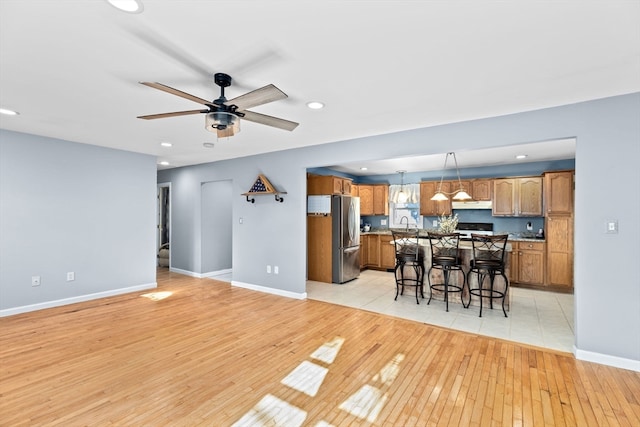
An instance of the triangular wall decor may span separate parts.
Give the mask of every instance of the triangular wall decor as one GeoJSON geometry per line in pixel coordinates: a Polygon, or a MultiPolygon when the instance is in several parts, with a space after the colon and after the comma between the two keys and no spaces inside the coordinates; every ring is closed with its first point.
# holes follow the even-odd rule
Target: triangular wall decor
{"type": "Polygon", "coordinates": [[[255,203],[255,198],[249,198],[249,196],[269,194],[275,194],[275,201],[283,202],[283,198],[278,195],[282,194],[286,194],[286,192],[280,192],[275,190],[275,189],[269,181],[263,174],[259,174],[253,184],[251,188],[248,192],[241,194],[246,196],[248,202],[255,203]]]}

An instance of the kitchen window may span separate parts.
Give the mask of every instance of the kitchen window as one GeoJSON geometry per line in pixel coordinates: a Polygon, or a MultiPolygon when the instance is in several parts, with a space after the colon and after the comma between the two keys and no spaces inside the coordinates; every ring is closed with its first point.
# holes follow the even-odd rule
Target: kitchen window
{"type": "Polygon", "coordinates": [[[420,191],[419,184],[407,184],[403,185],[390,185],[389,190],[389,228],[406,228],[408,223],[408,228],[423,228],[423,221],[420,212],[420,203],[419,199],[420,191]],[[404,194],[400,195],[401,191],[404,194]]]}
{"type": "Polygon", "coordinates": [[[389,217],[390,221],[389,228],[406,228],[408,222],[408,228],[414,228],[423,229],[423,222],[422,217],[420,214],[420,203],[398,203],[390,202],[390,215],[389,217]]]}

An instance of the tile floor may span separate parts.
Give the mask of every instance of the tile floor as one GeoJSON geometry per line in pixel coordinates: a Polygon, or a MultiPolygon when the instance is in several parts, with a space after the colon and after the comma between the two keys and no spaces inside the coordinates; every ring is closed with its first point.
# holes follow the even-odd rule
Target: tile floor
{"type": "Polygon", "coordinates": [[[394,301],[396,289],[393,273],[370,270],[364,270],[359,278],[341,285],[310,281],[306,282],[308,298],[404,318],[435,325],[567,352],[573,352],[574,336],[574,295],[510,287],[511,308],[506,319],[499,306],[490,311],[486,306],[483,310],[483,318],[479,317],[479,307],[472,306],[465,310],[462,305],[449,302],[449,312],[445,312],[444,301],[433,299],[427,306],[428,289],[424,289],[426,298],[417,305],[412,288],[407,288],[404,294],[394,301]]]}

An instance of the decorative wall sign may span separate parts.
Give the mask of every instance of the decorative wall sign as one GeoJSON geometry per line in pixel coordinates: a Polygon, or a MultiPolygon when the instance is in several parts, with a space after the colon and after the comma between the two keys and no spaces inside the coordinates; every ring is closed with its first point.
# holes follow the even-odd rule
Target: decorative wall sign
{"type": "Polygon", "coordinates": [[[288,193],[284,192],[280,192],[276,190],[269,181],[264,175],[260,174],[254,182],[250,190],[242,195],[246,196],[246,200],[251,203],[255,203],[255,198],[249,196],[262,195],[274,194],[275,200],[282,203],[284,199],[279,195],[288,193]]]}

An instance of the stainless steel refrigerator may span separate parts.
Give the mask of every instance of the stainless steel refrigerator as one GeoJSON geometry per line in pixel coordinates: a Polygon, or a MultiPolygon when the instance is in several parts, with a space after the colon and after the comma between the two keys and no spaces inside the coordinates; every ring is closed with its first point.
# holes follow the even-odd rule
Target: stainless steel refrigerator
{"type": "Polygon", "coordinates": [[[360,255],[359,251],[360,237],[359,220],[360,222],[360,199],[357,197],[337,195],[332,195],[332,283],[344,283],[358,277],[360,272],[360,255]]]}

